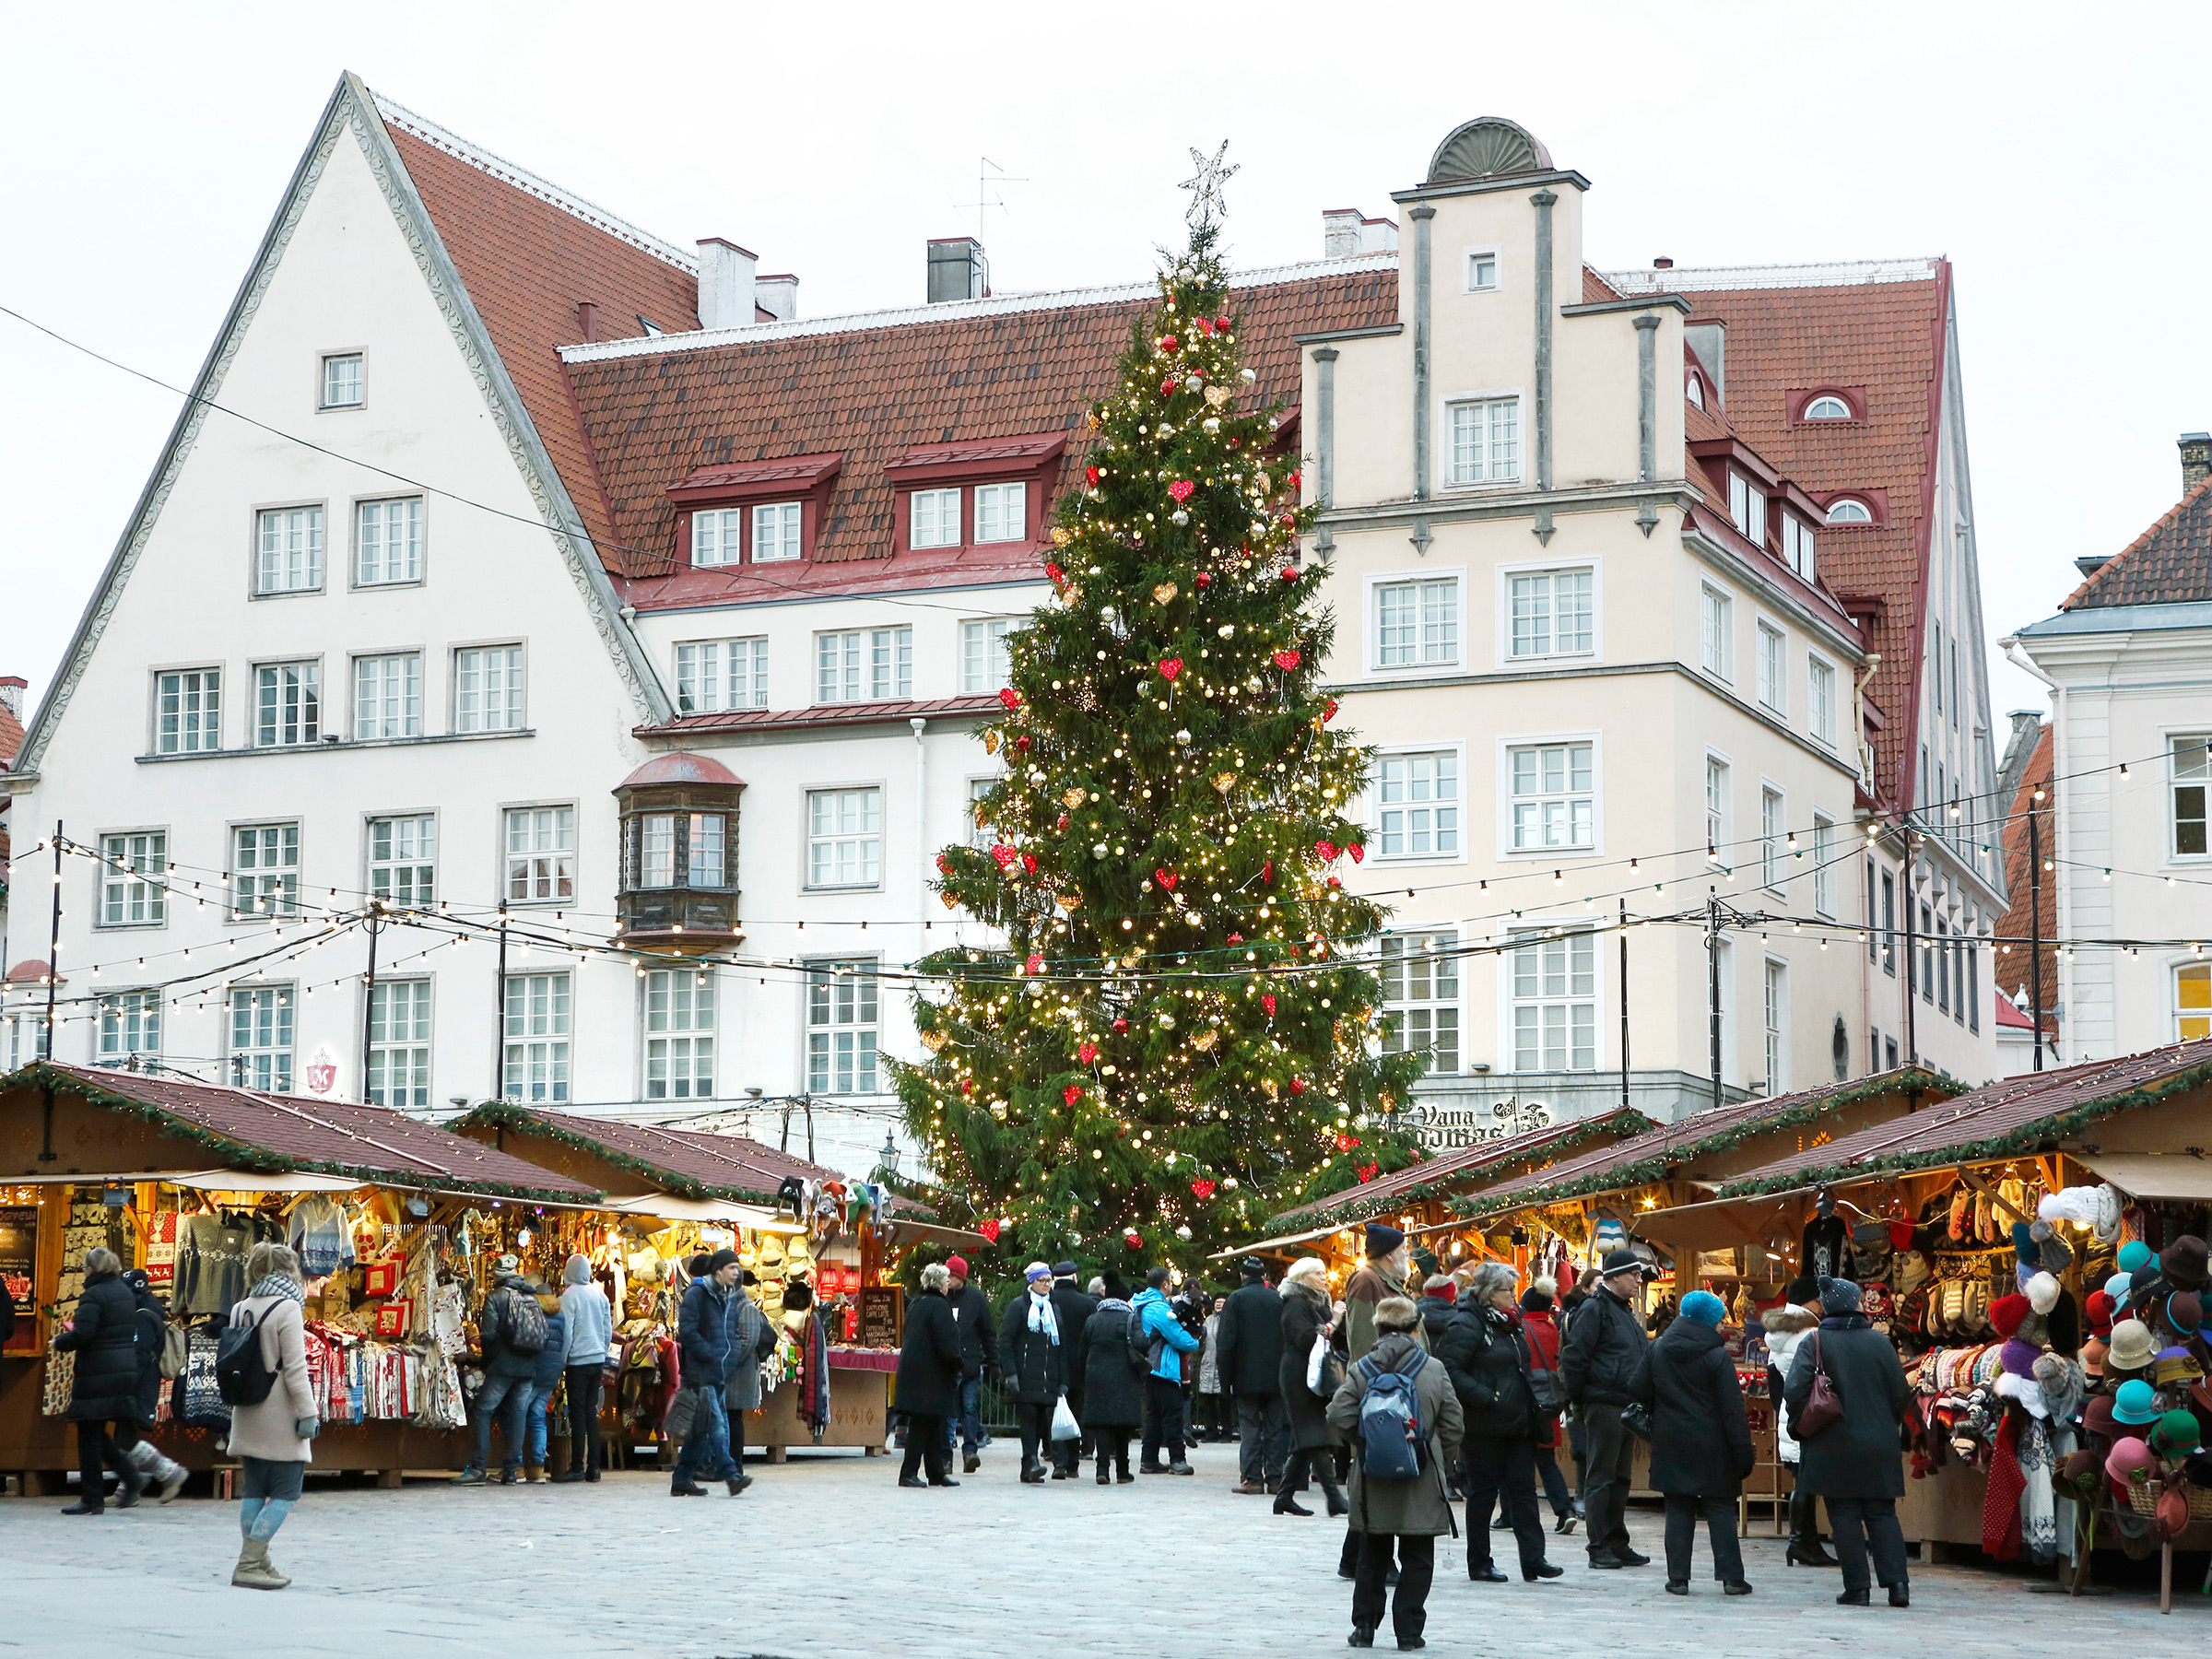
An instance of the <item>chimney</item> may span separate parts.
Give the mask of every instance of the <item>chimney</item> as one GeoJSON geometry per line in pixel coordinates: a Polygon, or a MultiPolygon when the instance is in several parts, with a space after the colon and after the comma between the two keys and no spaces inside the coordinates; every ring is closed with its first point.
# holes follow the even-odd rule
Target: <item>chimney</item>
{"type": "Polygon", "coordinates": [[[1683,324],[1683,338],[1686,347],[1694,353],[1719,397],[1725,403],[1725,322],[1716,319],[1697,319],[1683,324]]]}
{"type": "Polygon", "coordinates": [[[755,273],[758,256],[725,239],[716,237],[699,240],[700,269],[698,289],[698,311],[702,329],[713,330],[747,327],[754,324],[755,273]]]}
{"type": "Polygon", "coordinates": [[[927,244],[927,301],[931,304],[989,297],[989,269],[982,244],[973,237],[931,239],[927,244]]]}
{"type": "Polygon", "coordinates": [[[595,342],[600,338],[597,321],[597,304],[588,300],[577,300],[576,305],[580,322],[582,340],[586,343],[595,342]]]}
{"type": "Polygon", "coordinates": [[[1357,208],[1323,210],[1324,258],[1336,259],[1352,257],[1359,252],[1361,212],[1357,208]]]}
{"type": "Polygon", "coordinates": [[[776,274],[756,278],[754,292],[756,307],[771,314],[776,322],[793,321],[797,315],[799,277],[792,274],[776,274]]]}
{"type": "Polygon", "coordinates": [[[2182,435],[2178,441],[2183,467],[2183,491],[2185,497],[2203,486],[2212,475],[2212,434],[2194,432],[2182,435]]]}
{"type": "Polygon", "coordinates": [[[28,685],[27,678],[16,676],[0,677],[0,710],[4,710],[20,724],[24,712],[24,697],[28,685]]]}
{"type": "Polygon", "coordinates": [[[1671,270],[1675,265],[1671,257],[1663,256],[1653,258],[1653,266],[1655,270],[1671,270]]]}

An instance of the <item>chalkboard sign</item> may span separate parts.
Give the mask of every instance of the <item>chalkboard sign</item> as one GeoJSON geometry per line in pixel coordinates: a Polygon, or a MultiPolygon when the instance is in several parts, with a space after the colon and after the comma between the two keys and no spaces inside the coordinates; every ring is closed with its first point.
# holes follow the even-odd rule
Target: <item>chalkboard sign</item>
{"type": "Polygon", "coordinates": [[[0,1207],[0,1277],[4,1277],[17,1312],[16,1333],[6,1346],[9,1353],[38,1355],[42,1349],[37,1295],[39,1224],[40,1211],[36,1206],[0,1207]]]}
{"type": "Polygon", "coordinates": [[[902,1291],[896,1286],[865,1288],[860,1293],[859,1347],[875,1348],[897,1348],[900,1343],[900,1321],[902,1307],[902,1291]]]}

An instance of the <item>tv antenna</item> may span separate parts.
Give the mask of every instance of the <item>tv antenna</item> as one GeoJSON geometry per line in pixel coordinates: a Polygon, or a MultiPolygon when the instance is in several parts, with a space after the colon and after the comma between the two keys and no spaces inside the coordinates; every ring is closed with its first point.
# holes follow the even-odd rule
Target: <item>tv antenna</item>
{"type": "Polygon", "coordinates": [[[987,210],[994,207],[1002,211],[1010,211],[1006,202],[996,194],[996,187],[1007,182],[1030,182],[1027,177],[1008,174],[999,165],[986,157],[979,157],[978,183],[978,198],[975,203],[964,205],[974,206],[978,214],[978,241],[984,241],[984,217],[987,210]]]}

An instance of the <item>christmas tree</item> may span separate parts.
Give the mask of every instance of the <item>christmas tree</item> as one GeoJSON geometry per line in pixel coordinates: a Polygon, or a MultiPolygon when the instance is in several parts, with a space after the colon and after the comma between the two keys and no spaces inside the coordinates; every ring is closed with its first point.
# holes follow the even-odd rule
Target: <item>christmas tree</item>
{"type": "Polygon", "coordinates": [[[1298,556],[1314,509],[1299,506],[1296,456],[1277,455],[1277,414],[1253,407],[1220,253],[1214,187],[1200,195],[1186,252],[1170,261],[1121,360],[1120,391],[1087,412],[1093,443],[1082,487],[1060,500],[1046,571],[1055,593],[1010,640],[1004,717],[982,736],[1008,771],[975,810],[989,846],[949,846],[937,857],[942,898],[994,928],[1005,947],[944,950],[919,965],[945,988],[916,999],[925,1062],[894,1067],[911,1130],[926,1145],[942,1192],[1015,1253],[1050,1260],[1087,1246],[1194,1262],[1288,1206],[1408,1161],[1406,1142],[1379,1125],[1420,1071],[1419,1056],[1373,1053],[1384,1030],[1377,979],[1364,965],[1383,912],[1343,888],[1343,861],[1364,858],[1363,830],[1346,818],[1370,762],[1315,685],[1334,624],[1313,600],[1325,571],[1298,556]]]}

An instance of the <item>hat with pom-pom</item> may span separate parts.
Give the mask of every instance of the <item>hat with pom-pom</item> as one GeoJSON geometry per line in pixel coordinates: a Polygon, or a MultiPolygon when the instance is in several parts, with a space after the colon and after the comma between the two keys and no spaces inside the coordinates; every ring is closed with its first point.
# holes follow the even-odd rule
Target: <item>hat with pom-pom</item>
{"type": "Polygon", "coordinates": [[[1716,1328],[1724,1322],[1726,1312],[1725,1306],[1719,1298],[1707,1291],[1696,1290],[1683,1296],[1679,1305],[1681,1317],[1711,1328],[1716,1328]]]}
{"type": "Polygon", "coordinates": [[[2047,1315],[2058,1300],[2062,1288],[2059,1280],[2049,1272],[2038,1272],[2027,1281],[2024,1291],[2034,1312],[2047,1315]]]}
{"type": "Polygon", "coordinates": [[[2021,1325],[2031,1311],[2031,1304],[2025,1295],[2016,1293],[1993,1300],[1988,1308],[1988,1322],[2000,1336],[2010,1338],[2018,1335],[2021,1325]]]}
{"type": "Polygon", "coordinates": [[[2100,1289],[2091,1292],[2087,1299],[2085,1310],[2091,1335],[2109,1340],[2112,1325],[2116,1314],[2116,1300],[2108,1290],[2100,1289]]]}

